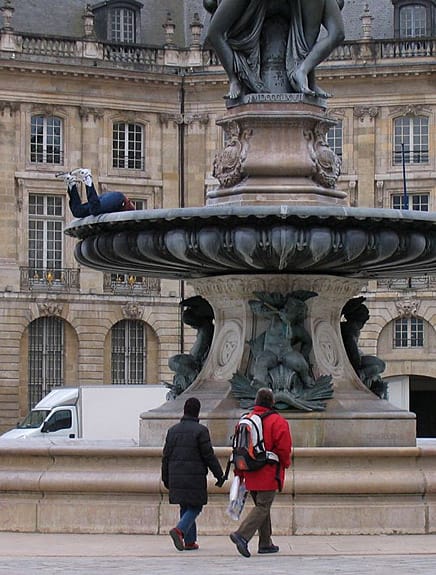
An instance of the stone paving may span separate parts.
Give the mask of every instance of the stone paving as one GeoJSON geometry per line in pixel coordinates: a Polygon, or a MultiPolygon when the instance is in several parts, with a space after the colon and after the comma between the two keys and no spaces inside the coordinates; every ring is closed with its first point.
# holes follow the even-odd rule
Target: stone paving
{"type": "Polygon", "coordinates": [[[291,557],[257,558],[255,561],[233,556],[225,557],[208,557],[206,562],[204,556],[191,557],[139,558],[110,558],[104,557],[82,558],[78,557],[70,558],[4,558],[0,567],[0,575],[156,575],[221,575],[225,574],[238,575],[286,575],[290,574],[299,575],[412,575],[434,575],[436,571],[436,554],[430,556],[362,557],[291,557]]]}
{"type": "Polygon", "coordinates": [[[273,575],[422,575],[434,575],[436,571],[436,535],[386,536],[322,536],[276,537],[275,541],[280,547],[280,553],[272,556],[260,556],[256,554],[256,541],[251,542],[252,557],[247,559],[238,555],[234,546],[227,537],[206,536],[200,539],[201,549],[191,552],[177,552],[168,536],[113,535],[25,534],[0,533],[0,575],[204,575],[273,575]]]}

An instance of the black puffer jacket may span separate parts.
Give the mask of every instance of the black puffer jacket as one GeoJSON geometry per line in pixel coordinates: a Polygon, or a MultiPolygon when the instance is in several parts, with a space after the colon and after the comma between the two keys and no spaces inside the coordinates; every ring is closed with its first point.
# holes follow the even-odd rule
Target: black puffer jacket
{"type": "Polygon", "coordinates": [[[223,475],[223,470],[214,452],[207,427],[200,424],[198,418],[184,415],[179,423],[169,429],[167,435],[163,452],[162,467],[162,480],[165,486],[169,491],[169,503],[193,506],[204,506],[207,502],[207,483],[206,479],[209,468],[218,481],[223,475]]]}

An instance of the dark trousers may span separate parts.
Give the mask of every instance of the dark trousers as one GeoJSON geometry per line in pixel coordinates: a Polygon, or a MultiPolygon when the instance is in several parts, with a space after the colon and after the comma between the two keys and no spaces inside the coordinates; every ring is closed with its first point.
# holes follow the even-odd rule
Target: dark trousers
{"type": "Polygon", "coordinates": [[[92,215],[97,215],[105,213],[117,212],[122,210],[125,202],[125,197],[123,193],[114,191],[105,193],[100,196],[97,193],[93,184],[90,186],[86,186],[87,202],[82,203],[76,184],[68,189],[70,209],[74,217],[80,218],[92,215]]]}
{"type": "Polygon", "coordinates": [[[276,491],[251,491],[250,493],[253,499],[255,506],[249,513],[239,526],[237,533],[242,536],[245,540],[249,541],[257,530],[259,535],[258,547],[268,547],[272,545],[271,537],[272,533],[270,510],[275,497],[276,491]]]}

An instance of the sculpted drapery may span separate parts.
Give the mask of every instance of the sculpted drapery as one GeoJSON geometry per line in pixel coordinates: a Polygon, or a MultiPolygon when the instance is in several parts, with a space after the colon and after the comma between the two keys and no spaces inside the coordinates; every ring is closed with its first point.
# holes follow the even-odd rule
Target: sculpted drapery
{"type": "MultiPolygon", "coordinates": [[[[271,91],[265,84],[261,68],[261,52],[266,44],[271,44],[275,40],[263,31],[266,18],[280,18],[286,21],[287,35],[284,58],[286,75],[289,81],[290,91],[324,97],[329,96],[315,85],[314,76],[314,67],[327,57],[331,52],[343,39],[343,24],[340,10],[343,5],[343,0],[283,0],[279,3],[272,0],[221,0],[216,4],[205,0],[205,5],[213,14],[209,30],[208,37],[229,77],[230,83],[229,98],[237,98],[243,93],[259,93],[271,91]],[[322,25],[328,31],[324,38],[318,40],[322,25]]],[[[278,60],[284,55],[278,54],[278,60]]]]}

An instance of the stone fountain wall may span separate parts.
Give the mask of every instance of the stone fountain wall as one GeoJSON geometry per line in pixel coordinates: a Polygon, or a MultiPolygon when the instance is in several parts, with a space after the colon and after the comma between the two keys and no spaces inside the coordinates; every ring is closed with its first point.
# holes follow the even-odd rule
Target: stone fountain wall
{"type": "MultiPolygon", "coordinates": [[[[34,440],[31,444],[0,442],[0,530],[47,533],[109,533],[166,534],[174,526],[179,508],[168,503],[168,495],[160,480],[161,449],[93,444],[55,445],[34,440]]],[[[296,448],[283,492],[278,495],[272,510],[272,521],[276,535],[385,534],[417,534],[436,533],[436,448],[296,448]]],[[[212,479],[209,484],[209,502],[199,518],[199,533],[222,535],[234,530],[235,524],[226,514],[229,482],[222,489],[216,488],[212,479]]],[[[217,453],[224,465],[229,449],[218,448],[217,453]]]]}

